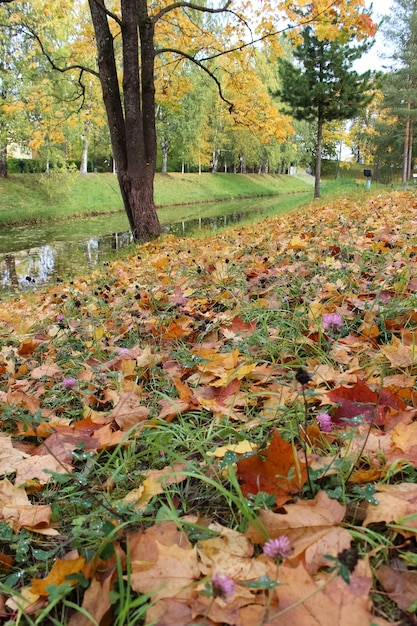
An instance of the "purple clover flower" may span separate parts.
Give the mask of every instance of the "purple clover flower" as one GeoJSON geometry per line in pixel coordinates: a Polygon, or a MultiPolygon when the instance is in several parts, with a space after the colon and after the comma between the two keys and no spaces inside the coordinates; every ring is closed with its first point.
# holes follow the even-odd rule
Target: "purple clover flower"
{"type": "Polygon", "coordinates": [[[73,389],[75,386],[77,381],[76,379],[72,377],[68,377],[63,379],[61,384],[63,389],[73,389]]]}
{"type": "Polygon", "coordinates": [[[284,534],[274,539],[269,540],[264,543],[263,550],[264,554],[271,557],[276,559],[279,558],[283,559],[288,557],[291,553],[291,543],[289,539],[284,534]]]}
{"type": "Polygon", "coordinates": [[[328,433],[332,431],[332,419],[331,417],[328,413],[324,412],[320,413],[316,416],[316,420],[320,428],[324,433],[328,433]]]}
{"type": "Polygon", "coordinates": [[[222,576],[218,573],[214,573],[212,577],[212,593],[214,598],[219,597],[226,600],[235,593],[235,581],[227,576],[222,576]]]}
{"type": "Polygon", "coordinates": [[[339,314],[335,313],[331,313],[327,314],[324,314],[322,320],[322,327],[324,330],[329,329],[334,331],[339,329],[343,324],[343,319],[339,314]]]}

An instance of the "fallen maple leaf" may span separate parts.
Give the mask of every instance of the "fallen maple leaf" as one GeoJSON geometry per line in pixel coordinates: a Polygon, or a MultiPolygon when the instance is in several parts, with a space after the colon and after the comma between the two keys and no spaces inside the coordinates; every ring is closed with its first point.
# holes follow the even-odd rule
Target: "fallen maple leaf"
{"type": "Polygon", "coordinates": [[[399,338],[393,335],[391,344],[381,346],[380,351],[387,357],[392,367],[398,367],[402,368],[411,366],[417,363],[417,352],[414,346],[408,346],[403,344],[399,338]]]}
{"type": "Polygon", "coordinates": [[[145,473],[146,478],[140,487],[131,491],[124,497],[123,501],[132,504],[135,511],[143,509],[150,500],[156,495],[163,493],[165,488],[171,484],[177,484],[183,482],[187,477],[181,472],[188,466],[180,463],[174,463],[173,466],[167,466],[161,470],[150,470],[145,473]]]}
{"type": "Polygon", "coordinates": [[[415,612],[415,604],[417,600],[417,572],[381,565],[376,571],[377,578],[391,600],[397,604],[403,611],[411,610],[415,612]]]}
{"type": "Polygon", "coordinates": [[[48,453],[48,454],[37,456],[32,456],[21,461],[18,466],[16,472],[15,484],[17,487],[23,485],[28,481],[35,479],[39,481],[40,484],[46,484],[52,480],[52,473],[56,473],[60,474],[71,473],[73,468],[70,464],[61,462],[52,455],[48,453]]]}
{"type": "Polygon", "coordinates": [[[18,464],[24,459],[28,457],[29,455],[13,447],[11,436],[1,433],[0,434],[0,475],[14,473],[18,464]]]}
{"type": "Polygon", "coordinates": [[[393,623],[373,615],[372,604],[369,594],[372,587],[372,573],[368,563],[364,560],[359,562],[354,571],[350,576],[350,584],[346,584],[340,576],[330,578],[331,574],[321,574],[319,578],[314,578],[310,576],[301,562],[295,569],[290,563],[285,563],[280,567],[279,578],[281,584],[275,591],[279,600],[278,611],[270,612],[268,626],[336,626],[367,626],[371,624],[378,626],[387,626],[393,623]]]}
{"type": "MultiPolygon", "coordinates": [[[[45,578],[39,579],[32,579],[31,593],[40,596],[48,596],[47,586],[54,585],[61,586],[70,575],[80,573],[85,563],[85,559],[79,555],[78,557],[71,559],[56,559],[49,573],[45,578]]],[[[74,579],[70,584],[75,584],[74,579]]]]}
{"type": "Polygon", "coordinates": [[[262,457],[259,453],[237,462],[237,470],[242,492],[244,496],[255,495],[260,491],[277,496],[275,503],[278,508],[291,499],[293,494],[298,493],[307,480],[307,468],[304,462],[300,461],[293,445],[282,438],[277,429],[274,429],[273,437],[268,447],[262,453],[262,457]]]}
{"type": "Polygon", "coordinates": [[[130,579],[132,590],[141,593],[150,593],[154,602],[162,598],[174,597],[184,600],[191,599],[194,592],[193,585],[200,575],[200,570],[197,560],[196,547],[180,547],[175,544],[166,546],[156,541],[156,560],[152,563],[141,560],[133,549],[131,556],[131,574],[130,579]]]}
{"type": "Polygon", "coordinates": [[[417,508],[417,485],[412,483],[400,483],[392,485],[377,484],[375,496],[378,504],[369,504],[367,508],[367,513],[364,521],[364,525],[381,522],[390,523],[394,522],[407,528],[400,530],[401,534],[407,537],[417,533],[417,517],[415,513],[417,508]]]}
{"type": "Polygon", "coordinates": [[[283,513],[275,513],[269,510],[260,510],[257,526],[250,526],[245,535],[254,543],[265,543],[265,534],[272,539],[284,535],[290,540],[292,549],[291,560],[296,560],[302,556],[308,572],[313,573],[328,563],[323,555],[328,554],[335,556],[344,549],[350,547],[351,537],[348,531],[339,526],[345,515],[346,507],[341,505],[336,500],[329,498],[325,491],[320,491],[313,500],[300,500],[293,504],[286,504],[283,508],[283,513]],[[263,529],[262,533],[259,528],[263,529]]]}

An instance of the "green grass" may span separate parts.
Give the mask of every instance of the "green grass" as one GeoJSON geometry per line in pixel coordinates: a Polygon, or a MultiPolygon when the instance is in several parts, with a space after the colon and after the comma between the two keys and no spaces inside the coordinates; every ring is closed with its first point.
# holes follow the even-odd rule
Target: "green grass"
{"type": "MultiPolygon", "coordinates": [[[[415,374],[415,368],[390,368],[380,349],[390,341],[384,323],[408,312],[407,329],[415,333],[415,293],[402,293],[398,275],[386,271],[398,257],[413,262],[397,234],[384,254],[368,245],[368,213],[363,186],[354,183],[348,186],[352,194],[324,211],[317,202],[281,220],[272,217],[256,226],[239,228],[198,243],[168,237],[139,248],[101,273],[37,294],[30,294],[0,307],[4,320],[0,343],[4,356],[2,383],[5,389],[37,397],[46,415],[62,415],[72,424],[83,420],[87,404],[105,415],[122,392],[133,389],[150,412],[150,419],[125,431],[125,442],[99,450],[86,451],[78,444],[73,452],[73,471],[57,473],[43,489],[30,491],[30,503],[52,506],[53,521],[61,533],[58,538],[39,535],[23,528],[16,534],[5,520],[0,521],[0,535],[6,555],[15,559],[1,579],[0,592],[14,596],[34,578],[42,578],[50,571],[56,558],[76,549],[87,560],[101,559],[113,566],[119,544],[125,550],[129,534],[164,520],[173,521],[193,543],[216,534],[204,518],[243,533],[261,510],[269,506],[264,494],[251,501],[242,495],[236,475],[234,453],[222,460],[211,455],[217,447],[247,440],[263,449],[276,426],[284,438],[303,448],[302,427],[313,424],[317,413],[323,409],[323,388],[316,398],[314,389],[298,392],[293,373],[301,366],[313,371],[318,365],[332,365],[341,372],[349,369],[334,360],[333,346],[349,335],[360,337],[360,327],[379,290],[391,290],[391,299],[378,301],[375,309],[380,330],[378,340],[358,352],[354,371],[370,377],[372,366],[382,379],[388,374],[415,374]],[[237,348],[243,363],[269,367],[271,378],[241,380],[238,393],[245,402],[237,421],[230,406],[215,414],[202,407],[192,408],[168,422],[158,418],[161,400],[179,401],[174,372],[196,392],[202,384],[195,347],[206,342],[225,356],[237,348]],[[183,463],[185,480],[168,486],[138,509],[123,500],[125,496],[143,484],[148,469],[174,468],[175,463],[183,463]],[[311,311],[320,299],[329,311],[344,305],[343,326],[326,337],[311,311]],[[128,349],[148,346],[157,359],[135,365],[133,374],[106,363],[128,349]],[[238,338],[224,335],[224,327],[237,315],[254,329],[238,338]],[[48,360],[60,366],[61,374],[32,379],[31,371],[48,360]],[[191,334],[170,335],[167,330],[184,320],[193,325],[191,334]],[[281,402],[277,385],[285,384],[294,388],[293,398],[281,402]],[[273,416],[264,412],[266,400],[277,398],[273,416]],[[296,234],[308,236],[308,245],[290,244],[296,234]],[[357,230],[351,236],[347,227],[340,243],[341,222],[357,230]],[[94,403],[107,391],[109,405],[94,403]],[[363,308],[357,307],[358,295],[367,293],[363,308]],[[73,389],[61,383],[70,377],[75,379],[73,389]],[[37,341],[18,350],[29,336],[37,341]],[[339,246],[336,258],[328,253],[339,246]]],[[[332,459],[334,472],[310,471],[313,490],[323,490],[349,508],[342,526],[349,530],[362,558],[368,555],[374,565],[394,557],[414,567],[414,551],[401,546],[402,528],[395,524],[364,527],[350,513],[373,498],[374,484],[362,485],[349,482],[352,468],[369,462],[364,455],[357,453],[341,458],[338,451],[357,436],[355,428],[316,452],[332,459]]],[[[79,573],[75,589],[66,583],[51,589],[48,603],[36,614],[19,610],[15,622],[21,626],[64,625],[80,607],[88,581],[79,573]]],[[[148,624],[145,614],[153,599],[131,590],[129,553],[124,563],[119,552],[112,592],[114,625],[148,624]]],[[[40,446],[43,440],[26,432],[49,419],[12,398],[11,402],[2,401],[2,428],[21,445],[40,446]],[[28,428],[17,435],[18,424],[28,428]]],[[[390,484],[417,481],[417,469],[410,463],[391,465],[384,481],[390,484]]],[[[375,605],[394,623],[403,616],[384,593],[378,602],[373,589],[375,605]]],[[[374,225],[386,235],[391,211],[382,206],[374,225]]],[[[324,184],[325,194],[340,196],[341,182],[324,184]]],[[[298,497],[308,501],[313,493],[308,484],[298,497]]],[[[404,290],[412,275],[404,273],[404,290]]]]}
{"type": "MultiPolygon", "coordinates": [[[[116,177],[112,174],[90,174],[84,178],[75,173],[51,173],[51,180],[47,180],[44,175],[30,174],[12,174],[6,179],[0,179],[0,223],[5,224],[33,223],[49,220],[65,219],[71,216],[85,216],[124,210],[116,177]]],[[[301,178],[275,175],[201,174],[179,174],[173,173],[165,175],[157,174],[155,180],[155,201],[158,206],[162,206],[232,199],[246,197],[256,197],[280,194],[285,194],[309,190],[311,186],[301,178]]]]}

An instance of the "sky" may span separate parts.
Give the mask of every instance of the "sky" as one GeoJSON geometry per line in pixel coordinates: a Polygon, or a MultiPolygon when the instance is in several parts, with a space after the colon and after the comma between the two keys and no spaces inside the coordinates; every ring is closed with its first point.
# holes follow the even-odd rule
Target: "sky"
{"type": "MultiPolygon", "coordinates": [[[[383,39],[382,34],[377,32],[375,43],[372,49],[368,54],[363,56],[360,63],[361,67],[363,65],[358,71],[370,69],[376,70],[383,69],[383,64],[388,62],[380,58],[381,53],[387,52],[386,45],[383,39]]],[[[379,23],[382,17],[390,13],[390,8],[392,4],[392,0],[366,0],[365,4],[368,9],[372,3],[373,6],[372,15],[374,22],[379,23]]]]}

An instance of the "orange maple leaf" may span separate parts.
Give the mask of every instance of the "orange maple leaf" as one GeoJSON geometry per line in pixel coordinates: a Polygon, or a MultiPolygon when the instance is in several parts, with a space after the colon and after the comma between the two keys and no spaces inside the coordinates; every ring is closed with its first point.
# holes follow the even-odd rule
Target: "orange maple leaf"
{"type": "Polygon", "coordinates": [[[282,438],[276,428],[270,444],[261,457],[260,453],[237,462],[237,468],[242,492],[246,497],[250,494],[255,495],[260,491],[276,495],[276,506],[281,506],[291,499],[292,494],[298,493],[307,480],[307,466],[298,457],[293,445],[282,438]]]}

